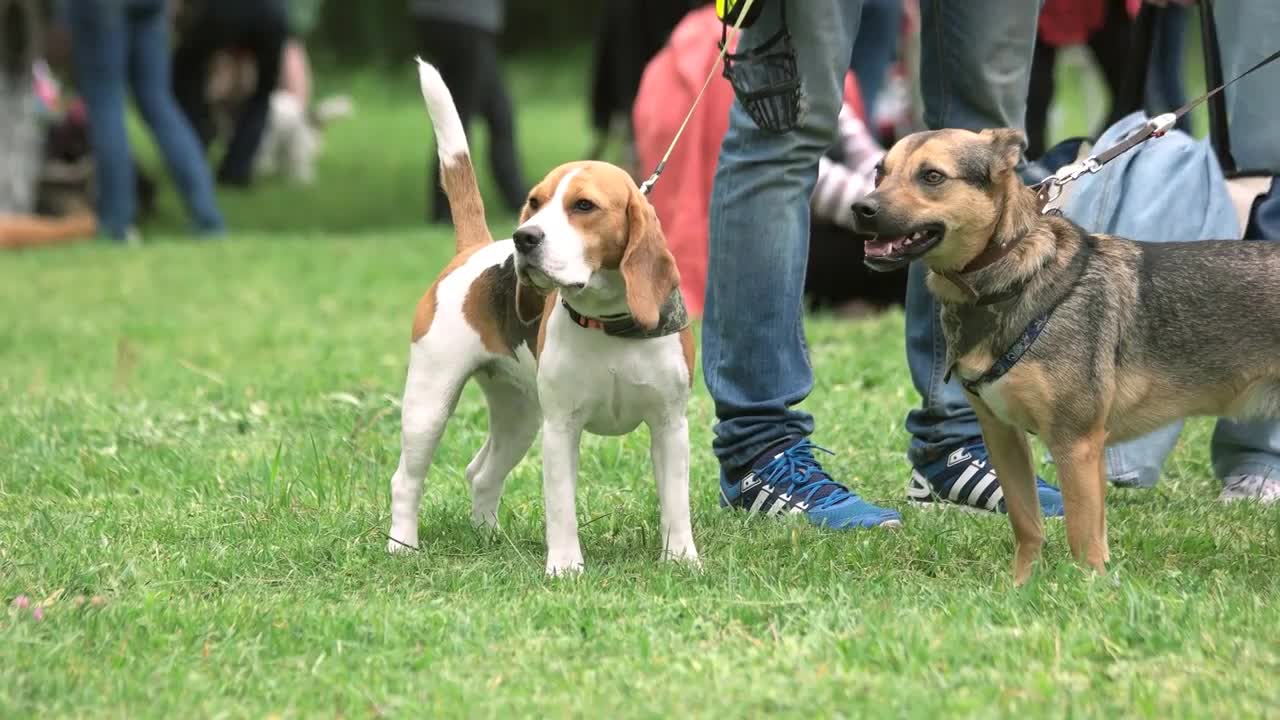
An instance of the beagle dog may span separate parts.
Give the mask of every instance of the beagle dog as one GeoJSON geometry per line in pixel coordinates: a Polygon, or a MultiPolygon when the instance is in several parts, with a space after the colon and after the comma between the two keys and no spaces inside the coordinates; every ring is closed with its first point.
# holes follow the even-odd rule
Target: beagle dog
{"type": "Polygon", "coordinates": [[[680,293],[678,273],[653,209],[626,171],[600,161],[570,163],[556,168],[532,190],[512,238],[497,242],[490,236],[464,130],[449,92],[435,67],[418,60],[420,83],[436,137],[443,186],[449,199],[456,236],[456,255],[422,297],[415,316],[402,409],[402,449],[391,484],[389,553],[418,548],[419,510],[425,475],[464,384],[473,377],[483,390],[489,409],[489,434],[465,472],[472,496],[472,522],[496,528],[498,504],[506,476],[525,455],[541,429],[547,551],[545,569],[550,576],[577,572],[583,568],[575,503],[581,433],[615,436],[627,434],[644,422],[650,431],[664,558],[699,563],[690,524],[687,404],[691,390],[694,356],[693,339],[680,293]]]}

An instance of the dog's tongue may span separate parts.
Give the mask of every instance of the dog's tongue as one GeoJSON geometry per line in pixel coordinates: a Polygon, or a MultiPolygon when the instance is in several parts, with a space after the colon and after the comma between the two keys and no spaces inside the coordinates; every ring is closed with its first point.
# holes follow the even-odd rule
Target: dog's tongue
{"type": "Polygon", "coordinates": [[[870,257],[884,257],[892,255],[899,246],[905,241],[905,237],[887,237],[877,236],[864,241],[864,255],[870,257]]]}

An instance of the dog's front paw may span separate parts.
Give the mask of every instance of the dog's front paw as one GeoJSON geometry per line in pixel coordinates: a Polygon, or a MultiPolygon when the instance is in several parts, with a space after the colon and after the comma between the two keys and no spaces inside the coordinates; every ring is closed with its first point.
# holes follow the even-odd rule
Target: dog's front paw
{"type": "Polygon", "coordinates": [[[696,569],[701,569],[701,562],[695,546],[691,543],[686,545],[676,546],[667,548],[664,552],[664,560],[671,562],[677,562],[685,564],[696,569]]]}
{"type": "Polygon", "coordinates": [[[581,574],[584,568],[584,562],[581,554],[565,553],[548,555],[545,572],[548,577],[573,577],[581,574]]]}
{"type": "Polygon", "coordinates": [[[386,548],[388,553],[393,554],[406,553],[418,550],[416,535],[412,537],[403,537],[393,533],[388,536],[386,548]]]}

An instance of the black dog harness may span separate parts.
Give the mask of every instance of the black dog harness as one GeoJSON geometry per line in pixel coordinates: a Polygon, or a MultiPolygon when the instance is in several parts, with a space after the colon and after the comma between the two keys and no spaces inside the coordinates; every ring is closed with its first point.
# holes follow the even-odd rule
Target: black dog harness
{"type": "Polygon", "coordinates": [[[972,394],[978,395],[982,387],[995,382],[1008,373],[1034,344],[1059,304],[1055,304],[1046,311],[1032,320],[1015,343],[1008,348],[985,373],[975,380],[960,379],[961,385],[972,394]]]}
{"type": "Polygon", "coordinates": [[[586,316],[578,312],[562,299],[562,304],[575,324],[583,328],[600,330],[609,336],[633,339],[644,339],[661,337],[677,333],[688,327],[690,323],[688,314],[680,292],[677,288],[668,298],[660,310],[658,325],[651,331],[640,326],[631,314],[623,314],[598,318],[586,316]]]}
{"type": "MultiPolygon", "coordinates": [[[[1017,340],[1001,355],[985,373],[973,380],[960,378],[961,385],[972,394],[978,395],[981,388],[997,381],[1009,372],[1033,346],[1059,306],[1071,295],[1075,286],[1087,270],[1092,252],[1092,248],[1086,247],[1079,252],[1080,264],[1080,271],[1071,285],[1049,308],[1031,320],[1017,340]]],[[[990,304],[1011,298],[1010,293],[1006,292],[985,301],[978,301],[980,305],[990,304]]],[[[954,369],[954,363],[944,376],[944,382],[948,382],[954,369]]],[[[1021,286],[1013,292],[1022,290],[1021,286]]]]}

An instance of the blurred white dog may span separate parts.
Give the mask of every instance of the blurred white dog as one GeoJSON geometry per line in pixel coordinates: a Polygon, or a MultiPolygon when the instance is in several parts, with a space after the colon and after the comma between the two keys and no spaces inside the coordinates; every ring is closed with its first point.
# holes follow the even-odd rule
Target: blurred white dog
{"type": "Polygon", "coordinates": [[[353,112],[353,104],[349,97],[342,95],[325,98],[310,110],[303,106],[296,95],[286,90],[277,90],[272,94],[269,118],[255,161],[255,173],[260,176],[282,175],[292,181],[309,184],[314,181],[316,159],[321,149],[323,131],[328,124],[339,118],[350,116],[353,112]]]}
{"type": "MultiPolygon", "coordinates": [[[[315,164],[322,147],[322,134],[330,122],[354,114],[354,102],[346,95],[330,96],[310,107],[310,71],[302,46],[292,43],[285,48],[280,86],[272,94],[266,127],[254,160],[255,175],[262,177],[280,175],[291,181],[309,184],[315,180],[315,164]]],[[[210,68],[206,91],[219,136],[228,136],[233,132],[235,114],[252,92],[256,82],[256,66],[245,54],[224,51],[215,55],[210,68]]]]}

